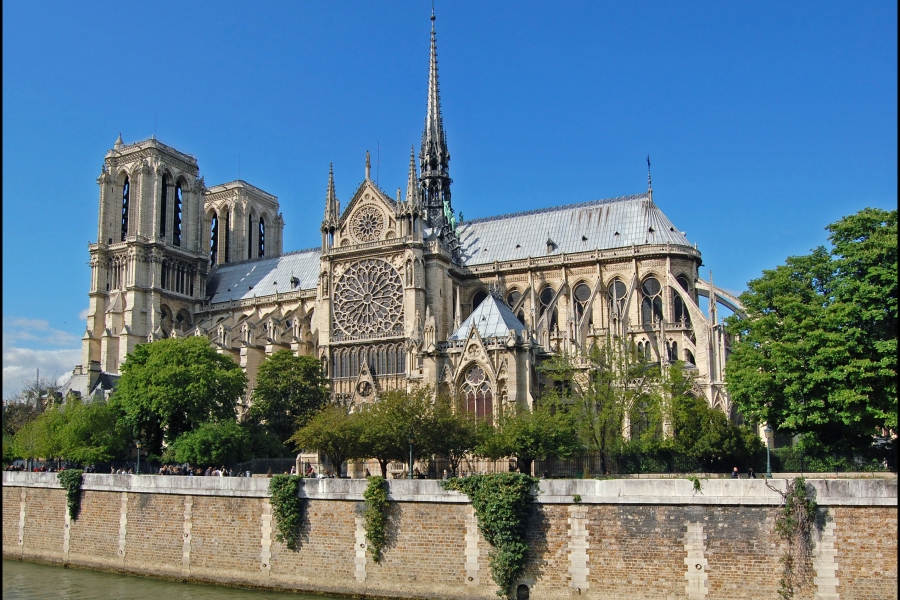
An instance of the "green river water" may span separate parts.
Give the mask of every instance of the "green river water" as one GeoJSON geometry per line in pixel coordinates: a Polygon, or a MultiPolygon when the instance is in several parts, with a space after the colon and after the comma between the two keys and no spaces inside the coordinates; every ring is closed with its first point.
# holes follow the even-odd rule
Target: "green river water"
{"type": "Polygon", "coordinates": [[[12,560],[2,560],[2,600],[122,600],[126,599],[143,600],[296,600],[324,600],[324,596],[240,589],[208,585],[186,584],[164,580],[62,567],[37,564],[12,560]]]}

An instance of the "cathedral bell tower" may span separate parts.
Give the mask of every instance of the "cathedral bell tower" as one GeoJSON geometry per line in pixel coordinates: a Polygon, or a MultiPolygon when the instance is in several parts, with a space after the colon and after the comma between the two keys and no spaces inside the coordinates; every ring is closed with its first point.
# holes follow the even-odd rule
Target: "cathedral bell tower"
{"type": "Polygon", "coordinates": [[[91,388],[101,372],[117,374],[126,356],[138,344],[153,339],[184,334],[192,327],[191,309],[203,298],[208,260],[201,239],[204,184],[195,158],[163,144],[154,138],[125,145],[120,136],[106,155],[98,181],[100,189],[97,243],[89,245],[91,273],[90,302],[82,350],[82,374],[90,374],[91,388]]]}

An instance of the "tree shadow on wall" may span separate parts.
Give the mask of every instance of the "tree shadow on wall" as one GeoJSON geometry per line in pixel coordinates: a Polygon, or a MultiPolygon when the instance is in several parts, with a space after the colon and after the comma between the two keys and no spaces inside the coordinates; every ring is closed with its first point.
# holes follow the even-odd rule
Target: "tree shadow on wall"
{"type": "Polygon", "coordinates": [[[515,590],[520,583],[532,587],[536,581],[543,579],[544,571],[550,567],[546,558],[551,556],[550,542],[548,536],[551,527],[550,520],[543,507],[533,503],[529,508],[526,524],[525,540],[528,546],[528,551],[526,555],[524,569],[513,586],[515,590]]]}

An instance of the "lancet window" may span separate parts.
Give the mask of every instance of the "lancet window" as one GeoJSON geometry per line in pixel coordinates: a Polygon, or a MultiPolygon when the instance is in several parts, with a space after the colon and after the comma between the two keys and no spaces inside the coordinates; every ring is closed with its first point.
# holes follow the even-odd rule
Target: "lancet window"
{"type": "Polygon", "coordinates": [[[261,258],[265,256],[265,225],[263,217],[260,217],[259,221],[258,236],[258,257],[261,258]]]}
{"type": "Polygon", "coordinates": [[[182,228],[183,195],[181,182],[178,182],[175,187],[174,204],[173,227],[173,245],[177,246],[181,246],[182,228]]]}
{"type": "MultiPolygon", "coordinates": [[[[514,309],[522,297],[522,293],[518,289],[513,289],[508,293],[507,298],[507,303],[510,308],[514,309]]],[[[524,312],[520,309],[516,316],[523,325],[525,324],[524,312]]]]}
{"type": "MultiPolygon", "coordinates": [[[[586,283],[582,282],[575,286],[573,293],[576,323],[581,323],[587,310],[591,295],[591,289],[586,283]]],[[[592,314],[588,314],[588,326],[593,324],[592,314]]]]}
{"type": "MultiPolygon", "coordinates": [[[[674,289],[671,291],[673,298],[673,318],[676,323],[683,323],[688,326],[690,326],[690,316],[684,301],[678,293],[674,289]]],[[[690,292],[688,281],[686,276],[680,274],[676,279],[679,284],[686,292],[690,292]]]]}
{"type": "MultiPolygon", "coordinates": [[[[547,286],[541,291],[539,298],[540,305],[539,310],[539,318],[544,316],[553,302],[555,292],[551,286],[547,286]]],[[[552,331],[557,328],[558,316],[558,312],[555,305],[546,320],[548,330],[552,331]]]]}
{"type": "Polygon", "coordinates": [[[483,290],[478,290],[474,295],[472,301],[472,312],[487,298],[487,293],[483,290]]]}
{"type": "Polygon", "coordinates": [[[641,308],[641,323],[646,326],[651,325],[663,319],[663,308],[660,282],[654,277],[648,277],[643,282],[641,288],[642,295],[641,308]]]}
{"type": "Polygon", "coordinates": [[[252,251],[253,247],[252,243],[253,237],[253,220],[251,214],[248,218],[247,241],[247,259],[252,259],[252,251]]]}
{"type": "Polygon", "coordinates": [[[224,252],[224,262],[228,263],[230,259],[230,211],[226,208],[225,218],[224,223],[224,230],[225,245],[224,252]]]}
{"type": "Polygon", "coordinates": [[[167,205],[168,197],[169,178],[167,174],[163,174],[161,183],[160,202],[160,226],[159,233],[160,237],[165,238],[167,231],[167,213],[168,209],[167,205]]]}
{"type": "Polygon", "coordinates": [[[493,421],[493,397],[490,384],[482,367],[473,364],[466,373],[461,387],[461,391],[467,412],[475,416],[477,420],[483,420],[491,425],[493,421]]]}
{"type": "Polygon", "coordinates": [[[401,375],[405,373],[405,354],[402,344],[382,344],[375,346],[348,348],[337,348],[332,355],[332,369],[333,377],[339,379],[354,378],[358,377],[363,365],[367,365],[371,373],[375,376],[401,375]]]}
{"type": "Polygon", "coordinates": [[[121,239],[121,241],[125,242],[128,232],[129,203],[130,195],[130,185],[129,178],[126,174],[123,184],[122,201],[121,239]]]}
{"type": "Polygon", "coordinates": [[[213,265],[217,264],[218,248],[218,232],[219,228],[218,215],[213,213],[211,224],[210,241],[210,263],[213,265]]]}
{"type": "Polygon", "coordinates": [[[611,318],[620,320],[624,318],[625,305],[627,296],[627,288],[624,282],[620,279],[616,278],[610,283],[608,291],[610,312],[611,318]]]}

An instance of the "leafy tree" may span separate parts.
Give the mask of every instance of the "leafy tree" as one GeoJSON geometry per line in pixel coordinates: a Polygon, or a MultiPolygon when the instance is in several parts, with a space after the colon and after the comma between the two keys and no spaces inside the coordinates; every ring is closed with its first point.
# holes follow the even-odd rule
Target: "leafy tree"
{"type": "Polygon", "coordinates": [[[328,395],[327,381],[318,360],[311,356],[296,356],[289,350],[284,349],[268,356],[258,369],[256,386],[252,395],[252,403],[247,420],[261,424],[265,430],[272,434],[285,445],[285,453],[288,453],[287,439],[326,403],[328,395]]]}
{"type": "Polygon", "coordinates": [[[349,459],[363,457],[362,448],[360,441],[363,436],[363,419],[359,413],[350,413],[347,407],[335,404],[329,404],[313,417],[291,437],[289,441],[295,444],[298,449],[315,450],[324,453],[335,467],[336,471],[340,476],[340,466],[349,459]]]}
{"type": "Polygon", "coordinates": [[[541,367],[543,374],[555,384],[542,398],[546,401],[570,404],[581,441],[588,449],[600,453],[604,469],[611,454],[621,448],[625,441],[622,430],[627,426],[626,417],[639,415],[656,417],[655,424],[643,423],[639,429],[649,434],[656,434],[661,418],[659,403],[660,370],[657,364],[647,362],[632,344],[614,343],[592,346],[586,354],[577,358],[563,354],[557,355],[541,367]]]}
{"type": "Polygon", "coordinates": [[[532,461],[551,457],[567,458],[580,450],[582,446],[579,440],[573,415],[562,406],[553,402],[539,402],[532,411],[525,407],[517,407],[500,415],[498,428],[486,431],[475,450],[476,454],[494,459],[510,456],[515,456],[521,472],[530,472],[532,461]]]}
{"type": "Polygon", "coordinates": [[[270,432],[265,429],[265,426],[253,420],[245,419],[238,423],[245,431],[249,437],[250,449],[250,453],[253,458],[283,457],[288,455],[283,441],[270,432]]]}
{"type": "Polygon", "coordinates": [[[40,413],[37,407],[32,403],[21,401],[9,401],[3,409],[3,433],[13,436],[26,424],[36,418],[40,413]]]}
{"type": "Polygon", "coordinates": [[[64,405],[62,412],[62,423],[57,433],[59,437],[60,457],[82,464],[88,464],[107,461],[124,453],[127,440],[117,432],[117,412],[104,401],[96,401],[83,403],[79,400],[73,400],[64,405]]]}
{"type": "Polygon", "coordinates": [[[411,446],[414,460],[428,455],[433,443],[429,427],[430,393],[428,389],[421,389],[411,393],[400,390],[388,392],[381,397],[378,402],[364,407],[361,411],[362,429],[360,454],[374,458],[379,462],[382,477],[387,477],[387,464],[393,461],[407,463],[411,446]]]}
{"type": "Polygon", "coordinates": [[[36,458],[50,460],[62,457],[62,448],[60,430],[64,423],[64,417],[61,411],[57,409],[52,409],[44,412],[37,418],[31,421],[21,428],[13,438],[12,450],[15,455],[30,461],[36,458]]]}
{"type": "Polygon", "coordinates": [[[748,283],[748,290],[740,296],[748,318],[729,317],[726,328],[736,338],[726,370],[730,393],[742,412],[750,420],[768,423],[787,434],[800,434],[806,447],[857,449],[871,445],[871,436],[880,428],[897,430],[897,212],[868,208],[828,226],[832,250],[820,246],[807,256],[789,257],[784,265],[763,272],[763,276],[748,283]]]}
{"type": "Polygon", "coordinates": [[[239,366],[229,357],[217,354],[203,337],[186,337],[162,340],[137,346],[122,366],[122,374],[111,402],[122,414],[121,425],[125,434],[138,437],[144,441],[149,454],[161,455],[162,443],[172,444],[182,434],[193,430],[205,423],[218,420],[231,421],[235,419],[236,400],[243,394],[246,384],[246,377],[239,366]]]}
{"type": "Polygon", "coordinates": [[[437,454],[447,458],[450,466],[451,473],[458,473],[459,465],[466,456],[474,451],[478,438],[478,426],[472,414],[466,412],[451,399],[439,396],[434,402],[429,415],[429,430],[431,441],[429,448],[430,453],[437,454]]]}
{"type": "Polygon", "coordinates": [[[175,440],[173,444],[166,449],[163,460],[181,463],[188,463],[193,466],[208,465],[223,465],[242,461],[248,459],[250,452],[250,441],[248,433],[234,421],[207,422],[192,431],[184,433],[175,440]]]}

